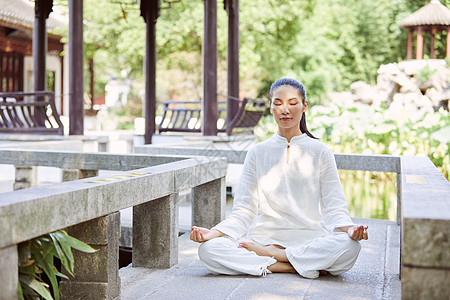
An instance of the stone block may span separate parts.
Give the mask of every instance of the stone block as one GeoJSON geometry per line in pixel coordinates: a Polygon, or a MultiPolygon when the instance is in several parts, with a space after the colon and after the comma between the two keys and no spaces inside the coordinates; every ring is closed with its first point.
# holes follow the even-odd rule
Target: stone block
{"type": "Polygon", "coordinates": [[[92,253],[85,253],[75,250],[73,251],[75,263],[74,272],[74,277],[64,283],[65,287],[61,294],[71,299],[80,299],[72,297],[71,291],[75,288],[73,287],[67,287],[72,284],[76,287],[87,285],[95,297],[90,299],[97,299],[97,294],[102,299],[113,299],[120,296],[120,280],[118,272],[120,223],[120,212],[115,213],[73,226],[67,229],[69,234],[77,238],[90,245],[99,251],[92,253]]]}
{"type": "Polygon", "coordinates": [[[17,299],[18,274],[18,255],[17,246],[15,245],[1,249],[0,250],[0,292],[0,299],[17,299]]]}
{"type": "Polygon", "coordinates": [[[98,170],[90,170],[80,169],[79,172],[80,179],[94,177],[98,176],[99,172],[98,170]]]}
{"type": "Polygon", "coordinates": [[[64,182],[76,180],[80,179],[79,174],[79,170],[77,169],[63,169],[62,172],[62,181],[64,182]]]}
{"type": "Polygon", "coordinates": [[[407,219],[404,219],[403,225],[402,252],[402,263],[405,265],[419,267],[450,268],[450,220],[411,219],[407,219]]]}
{"type": "Polygon", "coordinates": [[[448,299],[450,292],[450,269],[435,269],[423,268],[403,267],[402,272],[402,300],[410,300],[448,299]]]}
{"type": "Polygon", "coordinates": [[[78,299],[90,299],[94,300],[115,299],[119,297],[109,297],[107,291],[108,284],[99,282],[81,282],[61,281],[59,286],[61,299],[69,299],[73,300],[78,299]]]}
{"type": "Polygon", "coordinates": [[[13,188],[15,190],[25,189],[30,188],[34,186],[36,186],[37,180],[37,171],[36,167],[15,166],[15,180],[13,188]]]}
{"type": "Polygon", "coordinates": [[[71,227],[66,230],[72,236],[83,241],[88,244],[93,245],[105,245],[109,244],[109,241],[113,241],[120,236],[120,214],[121,213],[117,212],[103,217],[97,218],[71,227]]]}
{"type": "Polygon", "coordinates": [[[192,225],[210,228],[214,226],[224,219],[225,215],[226,195],[225,177],[220,178],[192,188],[191,192],[192,206],[192,225]]]}
{"type": "Polygon", "coordinates": [[[178,262],[178,207],[177,192],[170,195],[141,204],[133,207],[133,246],[132,263],[133,267],[162,268],[168,268],[174,265],[178,262]]]}

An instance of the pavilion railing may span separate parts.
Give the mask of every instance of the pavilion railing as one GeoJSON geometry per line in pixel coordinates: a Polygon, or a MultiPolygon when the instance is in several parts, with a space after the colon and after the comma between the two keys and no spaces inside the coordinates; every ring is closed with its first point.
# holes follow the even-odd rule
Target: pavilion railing
{"type": "Polygon", "coordinates": [[[150,156],[146,155],[123,155],[48,151],[0,150],[0,164],[14,164],[23,171],[38,166],[47,166],[63,168],[76,169],[76,177],[89,177],[46,186],[34,187],[0,194],[0,225],[2,234],[0,236],[0,289],[5,299],[15,299],[17,294],[18,274],[18,244],[42,235],[61,229],[67,229],[70,234],[100,250],[94,254],[75,253],[75,278],[60,283],[61,297],[65,299],[86,298],[96,295],[100,298],[113,299],[120,296],[120,279],[118,273],[118,258],[120,227],[120,217],[119,210],[133,206],[133,251],[132,262],[133,266],[160,268],[167,268],[177,263],[178,255],[178,204],[177,195],[180,190],[191,189],[193,209],[193,221],[200,226],[211,227],[224,218],[226,160],[223,158],[150,156]],[[98,176],[98,169],[123,171],[115,175],[98,176]]]}

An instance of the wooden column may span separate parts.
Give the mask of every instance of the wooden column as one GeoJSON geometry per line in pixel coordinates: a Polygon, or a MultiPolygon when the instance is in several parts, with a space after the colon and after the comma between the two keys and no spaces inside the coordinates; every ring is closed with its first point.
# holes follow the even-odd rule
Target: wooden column
{"type": "Polygon", "coordinates": [[[411,60],[412,58],[412,45],[413,35],[413,31],[410,29],[408,33],[407,51],[407,60],[411,60]]]}
{"type": "Polygon", "coordinates": [[[34,91],[42,91],[46,90],[46,63],[47,43],[47,39],[46,20],[52,10],[53,4],[53,0],[35,0],[35,17],[33,33],[33,40],[32,44],[33,50],[33,56],[34,68],[33,72],[34,78],[34,91]]]}
{"type": "Polygon", "coordinates": [[[431,33],[432,34],[431,45],[430,54],[430,58],[433,59],[435,58],[435,39],[436,29],[437,28],[433,27],[431,33]]]}
{"type": "Polygon", "coordinates": [[[218,117],[217,96],[217,0],[204,0],[204,31],[203,54],[203,104],[202,129],[203,135],[210,135],[212,136],[217,135],[217,121],[218,117]]]}
{"type": "Polygon", "coordinates": [[[228,66],[228,89],[227,112],[227,118],[226,123],[229,124],[235,116],[239,108],[239,102],[230,97],[239,98],[239,50],[240,44],[239,21],[239,0],[225,0],[225,8],[228,14],[228,50],[227,54],[228,66]]]}
{"type": "Polygon", "coordinates": [[[156,102],[156,23],[160,13],[160,0],[151,0],[149,1],[141,1],[141,15],[146,23],[146,49],[144,61],[145,71],[145,109],[144,113],[145,119],[145,131],[144,136],[145,144],[152,144],[152,136],[155,132],[156,102]]]}
{"type": "Polygon", "coordinates": [[[446,57],[450,57],[450,34],[449,36],[450,32],[450,27],[447,27],[447,44],[446,53],[446,57]]]}
{"type": "Polygon", "coordinates": [[[83,39],[83,0],[69,0],[69,95],[70,99],[69,106],[69,135],[83,135],[84,131],[84,101],[83,97],[84,91],[83,58],[84,54],[83,39]]]}
{"type": "Polygon", "coordinates": [[[418,60],[422,59],[423,55],[423,44],[422,27],[420,26],[419,25],[417,33],[416,50],[416,59],[418,60]]]}

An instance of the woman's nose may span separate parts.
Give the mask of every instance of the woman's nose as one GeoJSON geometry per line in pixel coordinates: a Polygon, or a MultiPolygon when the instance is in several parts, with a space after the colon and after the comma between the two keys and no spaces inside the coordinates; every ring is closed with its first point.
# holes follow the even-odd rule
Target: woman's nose
{"type": "Polygon", "coordinates": [[[287,106],[283,106],[282,109],[282,113],[289,113],[288,108],[287,106]]]}

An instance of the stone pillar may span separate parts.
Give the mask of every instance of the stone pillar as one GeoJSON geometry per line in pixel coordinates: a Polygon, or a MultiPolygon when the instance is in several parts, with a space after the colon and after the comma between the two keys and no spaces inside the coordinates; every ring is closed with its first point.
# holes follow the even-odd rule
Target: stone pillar
{"type": "Polygon", "coordinates": [[[0,299],[17,299],[18,275],[18,256],[17,245],[12,246],[0,249],[0,289],[1,293],[0,295],[0,299]]]}
{"type": "Polygon", "coordinates": [[[88,178],[93,177],[97,177],[99,172],[98,170],[88,170],[80,169],[79,171],[79,175],[80,179],[88,178]]]}
{"type": "Polygon", "coordinates": [[[87,178],[94,177],[98,176],[98,170],[70,169],[63,169],[62,174],[62,180],[63,182],[70,181],[87,178]]]}
{"type": "Polygon", "coordinates": [[[90,245],[99,251],[92,253],[84,253],[73,249],[75,263],[74,274],[74,278],[60,281],[60,291],[61,299],[115,299],[120,297],[120,292],[119,261],[120,212],[116,212],[102,217],[73,226],[67,229],[68,234],[90,245]]]}
{"type": "Polygon", "coordinates": [[[62,182],[64,182],[76,180],[80,179],[79,174],[79,170],[77,169],[63,169],[62,172],[62,182]]]}
{"type": "Polygon", "coordinates": [[[417,60],[421,60],[423,56],[423,44],[422,27],[420,26],[419,25],[417,34],[416,49],[416,58],[417,60]]]}
{"type": "Polygon", "coordinates": [[[137,206],[133,206],[132,246],[133,244],[132,263],[133,267],[162,268],[168,268],[178,263],[178,208],[177,193],[153,200],[137,206]]]}
{"type": "Polygon", "coordinates": [[[192,225],[211,228],[224,219],[225,215],[226,195],[226,190],[225,177],[223,177],[206,183],[193,188],[191,192],[192,204],[192,225]]]}
{"type": "Polygon", "coordinates": [[[15,166],[15,180],[13,188],[15,190],[26,189],[37,185],[37,171],[36,167],[31,167],[15,166]]]}
{"type": "Polygon", "coordinates": [[[407,60],[411,60],[412,58],[412,45],[413,35],[413,31],[411,30],[410,29],[408,33],[407,50],[407,60]]]}

